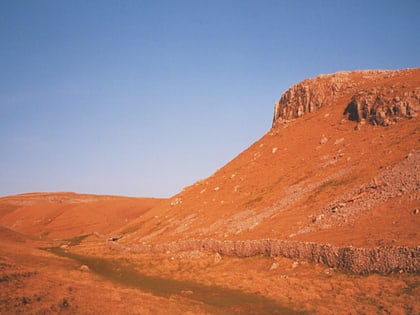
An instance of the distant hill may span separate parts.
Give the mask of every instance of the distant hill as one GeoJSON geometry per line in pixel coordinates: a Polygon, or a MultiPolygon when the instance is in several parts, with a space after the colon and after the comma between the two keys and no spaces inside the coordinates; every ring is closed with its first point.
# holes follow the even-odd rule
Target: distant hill
{"type": "Polygon", "coordinates": [[[144,198],[136,198],[66,193],[28,193],[0,198],[0,224],[8,228],[22,233],[53,238],[63,238],[92,233],[109,233],[143,214],[160,203],[162,199],[144,198]]]}

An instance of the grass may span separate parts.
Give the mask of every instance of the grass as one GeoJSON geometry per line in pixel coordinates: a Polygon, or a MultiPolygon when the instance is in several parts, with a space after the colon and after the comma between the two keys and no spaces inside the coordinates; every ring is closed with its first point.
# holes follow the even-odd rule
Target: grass
{"type": "Polygon", "coordinates": [[[148,276],[140,273],[130,264],[123,260],[115,260],[81,255],[65,251],[60,248],[43,248],[56,255],[69,258],[87,266],[94,272],[113,282],[126,286],[138,289],[142,291],[149,292],[155,295],[169,298],[173,295],[178,295],[196,302],[204,303],[206,307],[211,313],[224,314],[283,314],[287,315],[294,314],[305,314],[277,304],[275,301],[257,294],[246,293],[239,290],[235,290],[213,285],[214,286],[205,285],[189,281],[184,281],[167,278],[148,276]]]}
{"type": "Polygon", "coordinates": [[[80,244],[83,240],[93,234],[84,234],[82,235],[76,236],[72,238],[63,240],[68,243],[66,244],[70,246],[75,246],[80,244]]]}
{"type": "Polygon", "coordinates": [[[121,234],[125,235],[133,233],[137,231],[138,229],[139,231],[140,226],[138,225],[132,225],[127,227],[121,231],[121,234]]]}
{"type": "Polygon", "coordinates": [[[263,197],[261,196],[259,196],[255,198],[246,202],[245,204],[244,202],[244,207],[249,208],[253,207],[254,206],[258,203],[262,201],[263,199],[263,197]]]}
{"type": "Polygon", "coordinates": [[[411,295],[420,285],[420,281],[416,280],[412,280],[412,281],[409,280],[405,281],[407,287],[403,289],[403,292],[406,294],[411,295]]]}
{"type": "Polygon", "coordinates": [[[323,192],[335,189],[340,186],[343,186],[352,183],[354,179],[353,177],[348,177],[350,178],[346,178],[338,180],[331,180],[324,182],[311,193],[308,197],[305,203],[309,203],[315,201],[316,197],[323,192]]]}

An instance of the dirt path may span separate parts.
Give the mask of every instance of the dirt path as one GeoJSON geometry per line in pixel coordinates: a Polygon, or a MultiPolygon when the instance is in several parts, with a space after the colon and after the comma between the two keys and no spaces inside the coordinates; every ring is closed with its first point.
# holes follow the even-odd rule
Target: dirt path
{"type": "Polygon", "coordinates": [[[275,301],[260,295],[242,292],[243,291],[224,288],[219,286],[210,286],[197,283],[190,281],[183,281],[166,278],[149,276],[141,274],[130,264],[115,260],[90,256],[86,256],[69,252],[57,247],[45,249],[50,252],[59,256],[69,258],[76,261],[97,274],[115,283],[121,284],[128,287],[139,289],[144,292],[149,292],[156,296],[168,298],[172,296],[180,296],[196,302],[203,303],[211,313],[220,314],[242,314],[246,313],[259,314],[282,314],[286,315],[299,314],[305,314],[277,304],[275,301]]]}

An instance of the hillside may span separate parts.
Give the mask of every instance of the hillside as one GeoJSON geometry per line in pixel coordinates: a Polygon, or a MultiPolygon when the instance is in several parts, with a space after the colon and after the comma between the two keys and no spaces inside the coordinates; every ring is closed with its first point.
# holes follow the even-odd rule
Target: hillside
{"type": "Polygon", "coordinates": [[[0,224],[19,232],[36,236],[55,238],[69,238],[83,234],[100,233],[100,234],[109,233],[143,214],[160,203],[162,199],[144,198],[134,198],[111,196],[105,196],[69,193],[29,193],[19,195],[0,198],[0,224]]]}
{"type": "Polygon", "coordinates": [[[275,239],[321,242],[342,246],[418,245],[420,221],[419,208],[420,166],[420,127],[418,115],[420,111],[420,68],[395,71],[370,71],[344,72],[306,80],[292,87],[284,93],[275,107],[273,127],[267,134],[210,177],[197,182],[128,225],[122,232],[129,231],[121,242],[128,244],[155,243],[193,239],[240,240],[275,239]]]}

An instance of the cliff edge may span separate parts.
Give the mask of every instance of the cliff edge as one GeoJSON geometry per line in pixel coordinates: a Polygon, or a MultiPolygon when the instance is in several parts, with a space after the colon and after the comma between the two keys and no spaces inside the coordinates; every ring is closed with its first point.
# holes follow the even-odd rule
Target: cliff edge
{"type": "Polygon", "coordinates": [[[366,70],[350,72],[341,72],[325,75],[320,75],[314,78],[307,79],[293,86],[284,93],[275,105],[272,128],[275,128],[288,121],[316,111],[321,107],[334,105],[339,98],[346,98],[347,107],[342,110],[348,119],[363,124],[367,122],[372,125],[379,125],[386,126],[397,122],[401,119],[409,119],[417,116],[420,109],[420,86],[412,85],[413,77],[420,77],[420,68],[415,69],[393,70],[366,70]]]}

